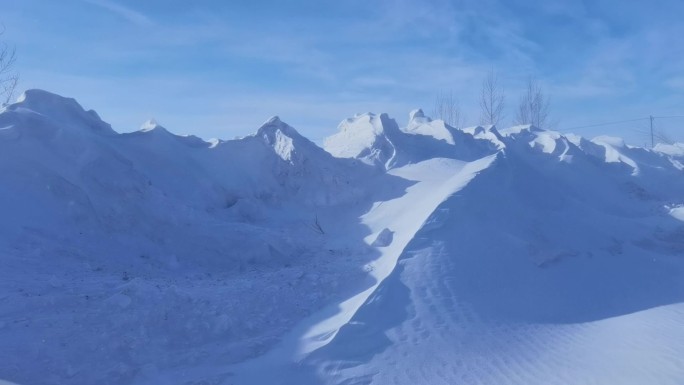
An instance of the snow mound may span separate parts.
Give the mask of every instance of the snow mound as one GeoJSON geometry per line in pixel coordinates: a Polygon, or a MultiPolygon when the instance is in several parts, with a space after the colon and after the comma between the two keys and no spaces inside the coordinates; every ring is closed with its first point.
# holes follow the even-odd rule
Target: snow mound
{"type": "MultiPolygon", "coordinates": [[[[328,338],[299,357],[267,361],[278,369],[266,374],[254,371],[265,362],[258,359],[236,369],[245,383],[369,383],[427,383],[540,384],[556,382],[624,382],[677,384],[684,376],[684,372],[670,369],[683,353],[684,273],[681,202],[684,191],[684,173],[664,152],[631,147],[612,139],[587,140],[527,126],[506,130],[496,138],[502,143],[490,162],[469,171],[459,187],[440,192],[447,175],[457,175],[480,161],[458,164],[435,159],[392,168],[389,172],[419,182],[408,190],[424,187],[421,214],[408,218],[388,213],[400,210],[386,202],[373,208],[365,218],[379,221],[375,247],[384,248],[386,230],[408,228],[410,223],[422,222],[405,241],[401,230],[395,230],[390,248],[399,242],[396,259],[374,290],[347,312],[343,322],[326,331],[326,321],[312,328],[328,338]],[[649,367],[624,365],[630,362],[642,362],[639,354],[614,354],[616,349],[626,352],[643,345],[649,346],[649,367]],[[428,190],[438,196],[428,207],[428,190]],[[639,330],[635,333],[610,332],[614,330],[639,330]]],[[[473,137],[494,131],[489,126],[463,131],[473,137]]],[[[400,205],[405,211],[414,210],[413,203],[400,205]]],[[[307,347],[307,334],[299,340],[307,347]]]]}
{"type": "Polygon", "coordinates": [[[476,137],[469,133],[450,127],[441,120],[432,120],[419,109],[411,112],[408,126],[402,129],[385,114],[378,115],[371,113],[362,114],[345,120],[339,126],[340,132],[325,140],[324,149],[336,157],[357,159],[364,163],[388,170],[394,168],[417,163],[429,159],[442,157],[466,160],[474,160],[496,152],[500,145],[496,133],[486,137],[476,137]]]}
{"type": "Polygon", "coordinates": [[[515,125],[517,126],[512,126],[501,131],[502,136],[511,136],[528,134],[532,134],[545,131],[533,125],[515,125]]]}
{"type": "Polygon", "coordinates": [[[28,91],[21,100],[0,112],[0,264],[1,313],[18,314],[0,318],[0,375],[24,383],[39,383],[50,377],[57,383],[137,382],[182,363],[194,362],[208,349],[230,362],[245,360],[278,340],[286,328],[351,288],[341,284],[340,275],[363,286],[367,277],[361,266],[378,255],[363,239],[370,231],[357,221],[372,202],[393,199],[411,183],[352,161],[333,157],[281,121],[272,118],[253,135],[239,139],[207,143],[196,137],[175,135],[155,122],[148,122],[137,132],[118,134],[73,100],[42,91],[28,91]],[[23,347],[36,343],[44,344],[40,353],[23,353],[23,347]],[[38,371],[31,362],[45,362],[38,371]],[[78,328],[79,338],[71,338],[78,328]]]}
{"type": "Polygon", "coordinates": [[[489,125],[457,129],[414,109],[405,128],[385,114],[363,113],[340,123],[339,132],[325,141],[325,151],[275,116],[244,139],[204,141],[198,137],[177,135],[150,120],[138,131],[120,135],[74,100],[38,90],[29,90],[15,103],[0,111],[0,362],[0,376],[19,383],[121,383],[358,384],[469,383],[492,384],[601,383],[682,383],[681,358],[684,354],[684,162],[680,143],[651,149],[629,146],[614,137],[583,138],[524,125],[502,130],[489,125]]]}
{"type": "Polygon", "coordinates": [[[438,140],[442,140],[454,146],[455,142],[452,132],[455,130],[449,126],[443,121],[432,121],[430,118],[426,117],[421,109],[411,111],[409,118],[409,121],[405,131],[408,133],[420,135],[430,136],[438,140]]]}
{"type": "Polygon", "coordinates": [[[655,146],[654,150],[661,153],[672,156],[677,157],[684,157],[684,143],[680,143],[668,144],[659,143],[655,146]]]}
{"type": "Polygon", "coordinates": [[[146,121],[140,126],[140,131],[147,132],[157,129],[164,130],[166,129],[157,123],[155,119],[150,119],[146,121]]]}
{"type": "MultiPolygon", "coordinates": [[[[25,91],[18,99],[17,102],[4,108],[3,114],[7,120],[22,118],[28,121],[35,122],[49,123],[50,126],[58,125],[65,129],[72,129],[75,127],[82,127],[90,131],[105,134],[115,134],[110,125],[102,121],[96,112],[92,110],[86,111],[72,98],[63,97],[46,91],[35,89],[25,91]]],[[[1,126],[7,125],[0,121],[1,126]]]]}
{"type": "Polygon", "coordinates": [[[339,133],[326,139],[323,147],[335,157],[346,158],[356,158],[367,164],[375,166],[381,165],[389,169],[395,160],[396,148],[393,141],[401,135],[398,124],[386,114],[377,115],[372,113],[366,113],[344,120],[339,126],[339,133]]]}
{"type": "Polygon", "coordinates": [[[302,136],[292,127],[281,121],[279,117],[275,116],[266,121],[257,131],[256,136],[262,138],[267,145],[273,148],[276,154],[283,160],[292,164],[298,163],[302,163],[304,159],[299,151],[306,149],[313,152],[320,152],[317,146],[302,136]]]}

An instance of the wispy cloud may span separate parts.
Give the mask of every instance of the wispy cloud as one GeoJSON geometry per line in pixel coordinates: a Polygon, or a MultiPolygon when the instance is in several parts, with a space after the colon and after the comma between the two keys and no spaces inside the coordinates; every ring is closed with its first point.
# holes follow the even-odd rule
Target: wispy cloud
{"type": "Polygon", "coordinates": [[[684,77],[675,77],[668,79],[665,81],[665,85],[673,89],[678,90],[684,90],[684,77]]]}
{"type": "Polygon", "coordinates": [[[675,40],[684,33],[679,16],[684,10],[682,0],[663,0],[668,6],[649,7],[638,2],[539,0],[380,0],[371,5],[361,0],[331,3],[312,8],[303,2],[285,3],[272,1],[268,8],[215,1],[214,5],[157,1],[141,3],[130,0],[74,0],[62,3],[33,0],[20,0],[5,9],[9,35],[21,50],[23,87],[31,85],[69,94],[91,103],[121,129],[135,128],[143,120],[155,116],[170,127],[186,127],[203,136],[223,136],[220,132],[243,134],[240,130],[224,131],[226,125],[252,128],[272,114],[279,114],[315,138],[324,127],[335,127],[338,120],[359,111],[389,112],[401,121],[411,108],[421,107],[429,111],[437,92],[453,90],[465,115],[478,116],[477,96],[483,75],[492,67],[498,72],[506,92],[510,117],[526,77],[535,75],[553,99],[552,114],[568,124],[609,120],[613,116],[658,113],[668,106],[678,115],[682,105],[684,47],[675,40]],[[71,48],[90,52],[85,58],[54,54],[71,48]],[[59,73],[85,76],[77,82],[59,77],[59,73]],[[86,34],[95,22],[104,26],[97,34],[86,34]],[[143,28],[113,28],[122,22],[143,28]],[[57,22],[51,15],[61,12],[63,17],[57,22]]]}
{"type": "Polygon", "coordinates": [[[153,24],[152,20],[145,15],[139,12],[110,0],[81,0],[87,3],[98,6],[111,12],[123,18],[132,23],[142,26],[149,26],[153,24]]]}

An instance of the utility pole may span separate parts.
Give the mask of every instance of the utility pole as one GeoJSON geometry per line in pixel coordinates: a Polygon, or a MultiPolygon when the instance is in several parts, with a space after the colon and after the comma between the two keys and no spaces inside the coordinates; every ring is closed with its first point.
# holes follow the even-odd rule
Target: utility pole
{"type": "Polygon", "coordinates": [[[650,119],[650,129],[652,145],[652,149],[654,146],[654,139],[653,124],[654,118],[651,114],[650,119]]]}

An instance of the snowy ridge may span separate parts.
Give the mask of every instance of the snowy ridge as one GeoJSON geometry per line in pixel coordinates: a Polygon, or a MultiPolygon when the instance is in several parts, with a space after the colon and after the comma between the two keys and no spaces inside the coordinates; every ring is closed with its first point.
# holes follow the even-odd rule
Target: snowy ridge
{"type": "Polygon", "coordinates": [[[410,111],[409,117],[409,121],[405,131],[413,134],[431,136],[438,140],[442,140],[451,145],[455,145],[455,139],[454,137],[455,131],[443,121],[439,120],[437,121],[433,121],[428,117],[426,117],[421,109],[410,111]]]}
{"type": "Polygon", "coordinates": [[[7,106],[2,110],[4,118],[9,122],[17,120],[29,123],[33,126],[39,126],[35,123],[41,122],[49,126],[59,125],[64,128],[75,129],[83,128],[95,132],[105,134],[115,134],[110,125],[102,121],[94,110],[85,111],[73,98],[67,98],[52,94],[42,90],[32,89],[34,90],[28,90],[20,96],[16,103],[7,106]]]}
{"type": "Polygon", "coordinates": [[[372,113],[366,113],[357,115],[342,122],[339,127],[339,133],[325,140],[325,149],[334,156],[342,158],[355,158],[371,165],[379,165],[389,169],[395,160],[397,150],[393,142],[400,134],[399,128],[395,121],[389,118],[387,114],[376,115],[372,113]]]}
{"type": "MultiPolygon", "coordinates": [[[[303,364],[283,368],[279,375],[303,383],[439,383],[443,382],[490,383],[547,383],[558,381],[641,383],[652,382],[677,384],[684,376],[681,370],[668,370],[683,352],[679,343],[671,344],[663,333],[675,333],[674,339],[681,342],[683,335],[673,329],[682,324],[684,292],[682,254],[684,250],[679,205],[674,208],[663,202],[680,202],[684,185],[679,168],[670,166],[672,159],[659,153],[600,138],[590,142],[528,127],[504,133],[504,148],[479,175],[429,211],[431,216],[401,249],[398,264],[328,343],[306,357],[303,364]],[[637,365],[627,372],[624,363],[639,359],[637,355],[611,355],[611,349],[642,345],[652,346],[649,370],[637,365]],[[634,329],[652,336],[650,341],[636,335],[604,332],[609,328],[634,329]],[[539,353],[549,357],[548,362],[533,360],[539,353]],[[573,362],[566,366],[554,366],[552,362],[573,362]],[[593,369],[597,359],[605,371],[593,369]],[[618,151],[619,159],[605,155],[618,151]],[[635,174],[633,164],[638,164],[640,172],[635,174]]],[[[278,383],[280,377],[261,374],[252,381],[278,383]]]]}
{"type": "Polygon", "coordinates": [[[342,122],[339,127],[340,132],[326,139],[324,145],[325,150],[337,157],[357,159],[365,163],[388,170],[434,158],[454,158],[462,160],[475,160],[496,152],[500,145],[490,137],[476,135],[450,127],[441,120],[432,120],[424,116],[421,110],[415,110],[410,113],[408,127],[401,129],[396,122],[385,114],[376,115],[371,113],[361,114],[342,122]]]}
{"type": "Polygon", "coordinates": [[[356,202],[383,199],[389,192],[373,192],[357,187],[374,183],[399,188],[408,184],[335,158],[284,126],[272,131],[280,140],[274,141],[267,134],[273,127],[266,125],[255,135],[238,140],[209,143],[173,134],[157,125],[134,133],[118,134],[97,129],[108,126],[69,99],[41,91],[28,93],[0,114],[0,209],[4,214],[0,221],[3,293],[10,293],[0,331],[10,349],[2,349],[1,377],[29,384],[52,375],[59,384],[76,375],[81,383],[101,382],[104,372],[116,383],[129,382],[141,375],[137,369],[144,361],[166,369],[174,363],[153,357],[193,357],[214,344],[218,334],[225,343],[216,351],[230,363],[255,354],[259,346],[268,345],[296,320],[328,301],[340,279],[338,271],[347,271],[348,278],[363,282],[364,272],[357,267],[374,254],[362,240],[324,246],[327,238],[363,231],[353,220],[362,214],[365,206],[356,202]],[[50,362],[39,372],[18,350],[57,322],[62,328],[36,358],[50,362]],[[81,339],[68,339],[73,324],[88,320],[101,326],[83,330],[81,339]],[[141,345],[135,356],[115,353],[138,338],[156,341],[141,345]],[[24,325],[26,315],[50,312],[56,316],[24,325]],[[54,360],[65,338],[74,346],[54,360]],[[114,355],[120,367],[111,370],[106,355],[114,355]],[[259,308],[272,308],[278,316],[262,313],[259,308]],[[26,286],[20,282],[46,282],[50,284],[26,286]],[[296,148],[281,147],[282,142],[292,143],[296,148]],[[44,295],[53,298],[48,305],[43,302],[44,295]],[[79,316],[68,318],[77,308],[79,316]],[[195,350],[187,351],[187,344],[193,344],[195,350]],[[22,325],[18,334],[12,325],[22,325]]]}
{"type": "Polygon", "coordinates": [[[106,383],[335,384],[433,383],[528,384],[567,383],[682,383],[684,371],[677,358],[684,355],[684,237],[684,157],[679,144],[648,149],[629,146],[614,138],[587,139],[528,126],[453,128],[414,109],[405,128],[385,114],[361,114],[342,122],[323,150],[274,116],[248,138],[208,143],[197,137],[175,135],[151,120],[134,133],[117,134],[92,111],[86,111],[74,100],[33,89],[0,113],[0,235],[0,338],[7,348],[0,350],[0,378],[19,383],[72,384],[106,383]]]}

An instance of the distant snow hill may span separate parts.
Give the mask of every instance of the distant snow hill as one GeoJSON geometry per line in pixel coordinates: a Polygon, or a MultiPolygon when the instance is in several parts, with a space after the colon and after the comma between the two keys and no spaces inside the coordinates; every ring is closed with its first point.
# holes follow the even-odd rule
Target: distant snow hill
{"type": "Polygon", "coordinates": [[[267,121],[254,135],[227,141],[175,135],[151,120],[134,133],[118,134],[93,111],[85,111],[76,101],[39,90],[29,90],[15,103],[0,110],[0,380],[30,384],[683,384],[684,372],[684,144],[660,145],[653,149],[633,147],[613,137],[582,138],[528,126],[455,128],[413,110],[405,128],[385,114],[366,113],[344,120],[322,149],[276,117],[267,121]]]}

